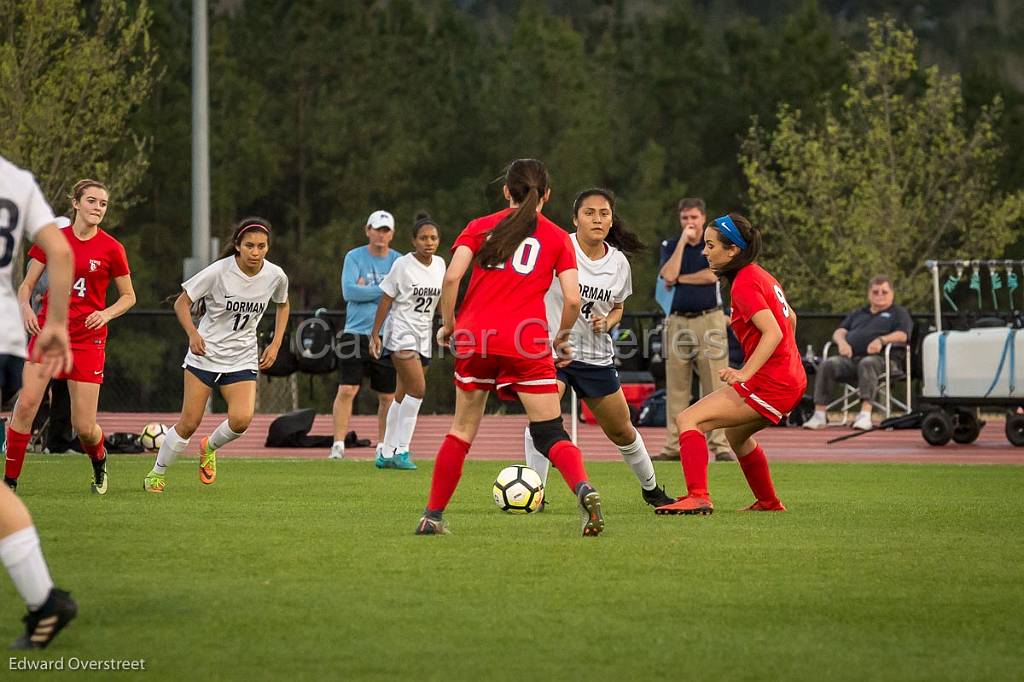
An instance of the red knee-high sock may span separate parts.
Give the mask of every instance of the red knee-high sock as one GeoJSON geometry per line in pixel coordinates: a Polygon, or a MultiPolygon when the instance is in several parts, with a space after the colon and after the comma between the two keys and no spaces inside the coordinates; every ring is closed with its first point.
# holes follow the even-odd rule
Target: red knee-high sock
{"type": "Polygon", "coordinates": [[[460,480],[464,461],[470,448],[470,443],[448,433],[443,441],[436,458],[431,484],[427,507],[429,511],[439,512],[444,510],[449,502],[460,480]]]}
{"type": "Polygon", "coordinates": [[[759,502],[778,504],[779,500],[776,495],[766,456],[762,447],[758,445],[748,455],[738,458],[741,468],[750,488],[759,502]]]}
{"type": "Polygon", "coordinates": [[[8,426],[6,440],[6,450],[5,477],[15,480],[19,479],[23,466],[26,452],[28,444],[31,438],[31,434],[18,432],[8,426]]]}
{"type": "Polygon", "coordinates": [[[580,483],[588,480],[580,449],[570,441],[559,441],[552,446],[548,454],[548,458],[556,467],[571,490],[575,494],[580,483]]]}
{"type": "Polygon", "coordinates": [[[708,497],[708,468],[709,452],[704,434],[697,430],[689,430],[680,434],[679,438],[681,462],[689,496],[708,497]]]}
{"type": "Polygon", "coordinates": [[[104,443],[104,437],[101,430],[99,442],[89,445],[79,435],[79,440],[85,452],[93,462],[97,462],[105,459],[106,455],[104,443]]]}

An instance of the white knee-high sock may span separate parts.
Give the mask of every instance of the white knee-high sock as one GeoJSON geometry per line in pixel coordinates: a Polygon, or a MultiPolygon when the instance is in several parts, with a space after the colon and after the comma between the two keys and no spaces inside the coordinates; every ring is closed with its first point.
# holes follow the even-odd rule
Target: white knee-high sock
{"type": "Polygon", "coordinates": [[[398,453],[408,452],[412,436],[414,432],[418,415],[423,399],[406,395],[401,404],[398,421],[396,445],[398,453]]]}
{"type": "Polygon", "coordinates": [[[525,457],[527,465],[538,473],[543,483],[546,484],[550,466],[550,461],[536,449],[528,426],[525,431],[524,440],[525,457]]]}
{"type": "Polygon", "coordinates": [[[208,437],[208,447],[213,450],[217,450],[243,435],[244,431],[240,433],[236,433],[230,428],[228,420],[224,419],[216,428],[212,434],[208,437]]]}
{"type": "Polygon", "coordinates": [[[617,446],[623,458],[630,467],[640,483],[644,490],[653,490],[657,484],[654,468],[651,459],[640,434],[636,432],[636,436],[633,442],[624,446],[617,446]]]}
{"type": "Polygon", "coordinates": [[[189,439],[180,437],[173,426],[167,432],[164,439],[157,456],[156,462],[153,468],[157,473],[161,474],[165,473],[167,468],[172,464],[175,459],[185,451],[189,443],[189,439]]]}
{"type": "MultiPolygon", "coordinates": [[[[400,415],[402,403],[394,399],[390,405],[386,417],[386,423],[385,432],[383,440],[383,449],[382,454],[384,458],[390,458],[398,452],[398,442],[400,415]]],[[[408,399],[407,395],[403,400],[408,399]]]]}
{"type": "Polygon", "coordinates": [[[38,533],[33,525],[0,538],[0,558],[10,575],[18,591],[30,610],[39,609],[45,602],[53,585],[41,548],[38,533]]]}

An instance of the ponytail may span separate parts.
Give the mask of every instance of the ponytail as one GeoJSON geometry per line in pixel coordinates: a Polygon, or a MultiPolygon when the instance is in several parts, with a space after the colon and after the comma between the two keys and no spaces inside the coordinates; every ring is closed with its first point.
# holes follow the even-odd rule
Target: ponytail
{"type": "Polygon", "coordinates": [[[488,232],[487,238],[477,255],[477,260],[480,266],[486,268],[499,266],[511,257],[521,242],[535,231],[537,222],[537,209],[549,186],[549,174],[543,162],[533,159],[519,159],[511,163],[506,170],[505,184],[513,201],[518,204],[517,208],[488,232]]]}

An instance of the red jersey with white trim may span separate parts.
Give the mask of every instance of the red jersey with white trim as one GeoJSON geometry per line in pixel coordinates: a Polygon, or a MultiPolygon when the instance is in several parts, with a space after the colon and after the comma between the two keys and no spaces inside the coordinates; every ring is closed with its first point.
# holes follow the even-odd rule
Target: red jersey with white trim
{"type": "MultiPolygon", "coordinates": [[[[107,289],[112,278],[130,274],[124,246],[103,230],[98,228],[95,235],[87,240],[82,240],[75,234],[72,225],[61,230],[70,244],[74,257],[74,271],[72,288],[70,293],[68,317],[68,328],[72,349],[104,347],[108,332],[107,324],[95,330],[86,328],[85,321],[92,312],[106,308],[107,289]]],[[[46,256],[42,249],[35,245],[29,250],[29,257],[46,264],[46,256]]],[[[44,323],[48,306],[48,291],[43,298],[39,315],[40,326],[44,323]]]]}
{"type": "Polygon", "coordinates": [[[781,287],[775,278],[756,263],[742,268],[736,275],[731,286],[732,327],[743,348],[745,357],[750,358],[761,339],[762,334],[750,319],[757,313],[766,309],[771,310],[784,336],[767,362],[755,374],[760,380],[788,386],[806,385],[806,376],[795,340],[795,336],[791,323],[791,310],[781,287]]]}
{"type": "MultiPolygon", "coordinates": [[[[577,268],[575,251],[568,233],[539,213],[534,233],[522,241],[514,253],[500,268],[483,268],[474,260],[469,287],[457,314],[453,339],[457,352],[532,358],[551,358],[551,340],[547,329],[545,295],[554,277],[560,272],[577,268]]],[[[508,208],[493,214],[475,219],[468,224],[453,244],[452,250],[464,245],[477,253],[494,227],[514,209],[508,208]]]]}

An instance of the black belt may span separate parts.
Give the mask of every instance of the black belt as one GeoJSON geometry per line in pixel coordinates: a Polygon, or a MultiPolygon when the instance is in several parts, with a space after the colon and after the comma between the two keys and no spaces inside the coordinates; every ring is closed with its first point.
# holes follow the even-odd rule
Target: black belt
{"type": "Polygon", "coordinates": [[[714,312],[721,311],[723,307],[717,306],[713,308],[698,312],[671,312],[671,315],[691,319],[701,317],[714,312]]]}

